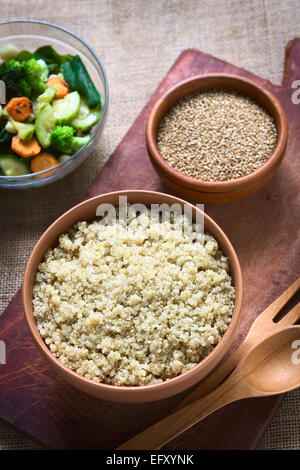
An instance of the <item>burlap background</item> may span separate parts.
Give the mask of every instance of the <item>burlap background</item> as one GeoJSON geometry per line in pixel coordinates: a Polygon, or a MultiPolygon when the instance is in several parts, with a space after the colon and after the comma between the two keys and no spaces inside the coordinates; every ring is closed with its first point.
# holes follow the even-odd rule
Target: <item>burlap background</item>
{"type": "MultiPolygon", "coordinates": [[[[283,69],[284,47],[289,40],[300,34],[300,10],[298,1],[263,0],[249,1],[230,0],[226,1],[212,0],[90,0],[86,1],[52,0],[14,0],[6,1],[0,0],[1,19],[26,18],[46,20],[66,27],[85,39],[95,50],[102,59],[108,75],[110,90],[110,112],[103,138],[91,158],[72,174],[62,181],[45,188],[26,192],[14,191],[0,191],[0,223],[1,231],[0,254],[1,271],[0,288],[0,312],[3,310],[21,283],[24,266],[28,256],[39,236],[56,217],[78,202],[109,156],[122,138],[149,97],[174,61],[183,49],[194,47],[245,68],[276,83],[281,83],[283,69]]],[[[288,394],[260,444],[260,449],[300,449],[300,391],[288,394]]],[[[0,449],[24,449],[39,448],[36,444],[5,423],[0,422],[0,449]]]]}

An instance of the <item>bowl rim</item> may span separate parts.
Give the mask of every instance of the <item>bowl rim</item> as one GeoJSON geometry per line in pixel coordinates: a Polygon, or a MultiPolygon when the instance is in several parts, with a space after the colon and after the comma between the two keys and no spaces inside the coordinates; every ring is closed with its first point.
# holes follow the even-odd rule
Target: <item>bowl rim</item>
{"type": "MultiPolygon", "coordinates": [[[[268,173],[277,165],[283,157],[287,143],[288,135],[288,125],[286,115],[284,110],[278,99],[267,89],[248,78],[236,74],[219,72],[221,73],[209,73],[201,74],[182,80],[169,89],[159,98],[153,104],[147,117],[145,130],[146,144],[150,159],[156,164],[165,175],[174,182],[187,188],[202,192],[213,193],[225,193],[251,186],[256,182],[265,179],[268,173]],[[277,119],[278,124],[276,124],[278,135],[277,142],[273,152],[266,162],[256,170],[242,177],[224,181],[206,181],[187,176],[177,170],[173,167],[163,158],[158,149],[156,142],[155,124],[157,116],[167,100],[171,99],[180,89],[194,83],[212,80],[216,79],[227,79],[232,82],[228,90],[236,91],[233,83],[241,83],[249,87],[265,97],[273,111],[277,119]]],[[[183,96],[190,94],[192,91],[187,91],[183,96]]],[[[211,88],[223,88],[212,85],[211,88]]],[[[248,94],[238,91],[241,94],[247,95],[248,94]]],[[[210,88],[208,84],[204,88],[210,88]]],[[[258,102],[256,98],[251,99],[258,102]]],[[[266,108],[259,103],[264,109],[266,108]]]]}
{"type": "MultiPolygon", "coordinates": [[[[219,225],[210,217],[193,204],[177,197],[169,194],[154,191],[140,190],[122,190],[102,194],[86,200],[76,205],[57,218],[46,230],[41,236],[32,251],[28,260],[25,270],[22,287],[22,303],[26,322],[32,337],[39,351],[46,360],[65,375],[73,379],[73,383],[85,384],[86,388],[105,391],[118,392],[129,395],[133,392],[140,394],[146,392],[166,389],[175,385],[183,380],[197,376],[199,371],[212,362],[215,354],[220,348],[230,344],[239,323],[242,311],[241,309],[242,303],[243,285],[241,267],[236,253],[230,241],[219,225]],[[234,283],[236,291],[236,296],[232,318],[224,334],[219,342],[207,356],[195,366],[189,370],[179,375],[159,383],[146,385],[134,386],[121,386],[106,384],[102,382],[97,382],[82,376],[61,363],[47,347],[38,330],[36,322],[33,315],[32,302],[32,288],[30,291],[30,282],[32,278],[32,263],[39,252],[44,240],[56,227],[62,219],[67,218],[74,213],[81,207],[98,203],[104,198],[126,195],[136,193],[142,193],[150,198],[153,193],[164,200],[165,195],[175,203],[186,204],[193,207],[195,211],[203,212],[205,224],[207,220],[217,234],[212,234],[218,240],[218,244],[221,239],[222,245],[226,245],[227,254],[230,264],[231,276],[234,277],[234,283]]],[[[42,254],[38,256],[39,262],[44,258],[45,250],[42,254]]],[[[61,232],[57,232],[57,239],[58,237],[61,232]]]]}
{"type": "MultiPolygon", "coordinates": [[[[34,181],[34,178],[37,178],[37,184],[41,176],[45,175],[51,171],[55,170],[55,174],[59,178],[62,172],[59,171],[76,159],[77,156],[92,143],[100,130],[101,129],[106,117],[108,107],[109,95],[109,89],[107,75],[103,63],[91,46],[86,41],[76,34],[64,27],[53,23],[41,20],[25,19],[11,19],[9,20],[0,21],[0,29],[2,25],[17,23],[29,23],[38,24],[60,30],[76,39],[84,45],[94,57],[102,73],[104,82],[104,105],[101,113],[100,118],[93,131],[88,142],[78,150],[67,160],[58,164],[53,168],[35,173],[30,173],[25,175],[13,176],[4,176],[0,175],[0,185],[2,180],[7,182],[12,181],[19,182],[31,180],[34,181]]],[[[52,180],[51,175],[49,175],[49,179],[52,180]]],[[[47,177],[42,180],[47,181],[47,177]]]]}

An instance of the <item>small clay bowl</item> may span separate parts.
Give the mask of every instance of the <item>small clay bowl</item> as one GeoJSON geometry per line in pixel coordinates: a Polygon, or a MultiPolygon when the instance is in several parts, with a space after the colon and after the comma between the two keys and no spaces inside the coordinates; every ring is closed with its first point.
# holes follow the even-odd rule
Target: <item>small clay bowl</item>
{"type": "Polygon", "coordinates": [[[84,378],[61,363],[50,351],[40,335],[33,315],[32,296],[38,266],[48,249],[57,245],[59,236],[67,231],[77,222],[82,220],[91,221],[95,219],[97,207],[101,204],[109,203],[115,206],[119,205],[119,196],[127,196],[129,203],[140,203],[145,205],[166,203],[170,205],[177,203],[181,205],[187,204],[192,208],[193,218],[200,209],[182,200],[170,195],[149,191],[119,191],[98,196],[80,203],[58,218],[43,234],[32,251],[25,270],[22,292],[22,298],[26,321],[35,344],[41,354],[61,378],[76,388],[93,396],[110,401],[135,403],[140,402],[148,402],[163,399],[184,391],[204,378],[220,361],[228,350],[233,341],[241,313],[242,293],[242,278],[240,266],[237,256],[230,242],[222,230],[211,218],[204,214],[204,220],[205,230],[211,233],[217,240],[221,249],[229,259],[230,271],[236,291],[235,305],[231,321],[225,333],[220,341],[208,356],[192,369],[176,377],[160,383],[146,386],[115,386],[109,385],[84,378]]]}
{"type": "Polygon", "coordinates": [[[218,74],[206,74],[190,78],[181,82],[169,90],[155,102],[148,116],[146,126],[146,141],[149,157],[157,173],[173,190],[183,197],[196,202],[229,202],[243,198],[255,192],[266,184],[275,173],[284,155],[288,136],[288,127],[285,112],[276,97],[271,93],[251,80],[234,75],[220,73],[218,74]],[[250,174],[240,178],[220,182],[206,181],[185,176],[167,163],[159,152],[156,141],[159,126],[162,119],[176,102],[186,95],[205,89],[223,89],[237,92],[251,98],[263,107],[274,119],[277,128],[278,136],[276,147],[266,163],[250,174]]]}

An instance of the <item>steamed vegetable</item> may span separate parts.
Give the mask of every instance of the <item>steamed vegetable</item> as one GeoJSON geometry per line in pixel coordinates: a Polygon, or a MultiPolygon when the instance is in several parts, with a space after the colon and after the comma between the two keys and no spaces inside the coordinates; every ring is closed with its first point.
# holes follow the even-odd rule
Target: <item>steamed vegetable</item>
{"type": "Polygon", "coordinates": [[[86,98],[88,106],[92,109],[98,106],[101,102],[101,98],[99,93],[95,87],[89,75],[85,66],[81,60],[79,56],[75,56],[72,61],[67,62],[61,65],[61,68],[65,79],[69,85],[72,90],[76,90],[82,95],[86,98]]]}
{"type": "Polygon", "coordinates": [[[33,110],[32,102],[26,97],[22,97],[18,98],[12,98],[9,102],[6,107],[6,109],[9,114],[15,121],[19,121],[22,122],[24,121],[32,114],[33,110]]]}
{"type": "Polygon", "coordinates": [[[68,62],[72,60],[74,56],[70,54],[62,55],[58,54],[53,48],[52,46],[46,46],[48,45],[38,48],[34,53],[34,57],[37,59],[41,59],[45,61],[47,65],[48,69],[50,73],[59,73],[61,68],[61,65],[66,62],[68,62]]]}
{"type": "Polygon", "coordinates": [[[5,127],[5,129],[8,133],[12,134],[16,134],[18,133],[17,128],[13,125],[11,121],[8,121],[5,127]]]}
{"type": "Polygon", "coordinates": [[[79,92],[75,91],[68,94],[62,99],[58,99],[54,101],[52,106],[53,108],[54,116],[56,120],[57,124],[67,124],[76,117],[79,111],[80,105],[80,97],[79,92]]]}
{"type": "Polygon", "coordinates": [[[18,47],[13,44],[7,44],[0,48],[0,58],[5,61],[12,59],[13,59],[18,55],[20,51],[19,51],[18,47]]]}
{"type": "MultiPolygon", "coordinates": [[[[32,173],[37,173],[41,171],[55,167],[59,163],[55,157],[51,154],[44,152],[42,152],[36,157],[31,160],[31,165],[30,165],[32,173]]],[[[53,172],[48,172],[50,173],[46,173],[47,176],[53,172]]],[[[42,178],[46,175],[41,175],[42,178]]]]}
{"type": "Polygon", "coordinates": [[[31,91],[31,87],[27,80],[27,75],[25,65],[13,59],[3,62],[0,66],[0,80],[4,81],[6,86],[6,93],[8,98],[23,96],[30,97],[31,91]]]}
{"type": "Polygon", "coordinates": [[[19,54],[15,57],[15,61],[16,60],[20,62],[25,62],[33,58],[34,58],[34,56],[31,52],[24,50],[22,50],[22,51],[18,53],[19,54]]]}
{"type": "Polygon", "coordinates": [[[42,93],[46,90],[46,85],[44,82],[47,80],[49,73],[46,63],[42,60],[37,60],[33,58],[26,62],[25,61],[26,76],[27,80],[30,85],[31,89],[31,95],[36,96],[42,93]]]}
{"type": "Polygon", "coordinates": [[[83,132],[88,130],[94,126],[98,121],[100,117],[100,110],[97,110],[93,111],[89,109],[84,98],[82,98],[80,102],[80,107],[77,116],[72,120],[70,124],[78,131],[83,132]]]}
{"type": "Polygon", "coordinates": [[[56,89],[50,86],[45,90],[45,92],[38,96],[35,107],[34,111],[37,116],[39,113],[45,105],[51,103],[55,97],[56,93],[56,89]]]}
{"type": "Polygon", "coordinates": [[[58,162],[61,163],[65,162],[71,158],[71,156],[69,155],[60,155],[58,158],[58,162]]]}
{"type": "Polygon", "coordinates": [[[22,140],[28,140],[32,138],[35,130],[35,125],[31,123],[26,123],[14,121],[12,118],[9,118],[9,122],[6,126],[6,130],[9,129],[15,133],[17,133],[19,138],[22,140]],[[10,126],[7,125],[10,124],[10,126]]]}
{"type": "Polygon", "coordinates": [[[35,137],[30,138],[32,139],[26,140],[21,140],[17,135],[12,138],[11,149],[17,154],[25,158],[28,158],[37,155],[41,152],[41,147],[39,143],[35,137]]]}
{"type": "Polygon", "coordinates": [[[10,116],[7,111],[5,107],[3,110],[2,108],[1,118],[4,119],[8,120],[10,116]]]}
{"type": "Polygon", "coordinates": [[[52,76],[47,82],[47,86],[56,89],[56,93],[55,98],[58,99],[64,98],[70,91],[70,88],[67,82],[62,78],[57,76],[52,76]]]}
{"type": "Polygon", "coordinates": [[[31,173],[30,172],[30,167],[27,161],[24,159],[18,156],[14,155],[8,155],[10,154],[6,155],[0,155],[0,168],[2,172],[5,176],[17,176],[27,174],[31,173]]]}
{"type": "Polygon", "coordinates": [[[30,98],[42,93],[46,89],[46,85],[44,82],[47,78],[49,73],[45,62],[41,60],[37,60],[33,58],[28,61],[22,62],[13,59],[3,62],[0,66],[0,80],[4,80],[6,87],[6,91],[9,98],[23,96],[30,98]]]}
{"type": "Polygon", "coordinates": [[[75,130],[70,126],[56,126],[55,130],[51,133],[51,142],[52,146],[64,154],[70,155],[74,153],[78,150],[84,145],[89,142],[90,138],[89,134],[88,136],[80,137],[74,136],[75,130]]]}
{"type": "Polygon", "coordinates": [[[50,104],[46,104],[42,109],[37,116],[36,121],[36,135],[42,147],[46,149],[51,145],[50,137],[52,132],[55,128],[56,122],[54,115],[53,109],[50,104]]]}

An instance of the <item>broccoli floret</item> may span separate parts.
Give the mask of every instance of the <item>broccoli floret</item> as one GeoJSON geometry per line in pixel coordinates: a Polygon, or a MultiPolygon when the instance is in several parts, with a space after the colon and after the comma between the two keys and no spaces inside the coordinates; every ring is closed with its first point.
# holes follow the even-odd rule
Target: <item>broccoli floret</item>
{"type": "Polygon", "coordinates": [[[51,143],[56,149],[64,154],[70,155],[74,153],[78,150],[90,140],[90,136],[89,135],[81,137],[74,136],[75,130],[70,126],[57,126],[51,134],[51,143]]]}
{"type": "MultiPolygon", "coordinates": [[[[22,78],[17,85],[18,85],[20,91],[19,96],[25,96],[29,98],[31,95],[32,89],[29,82],[28,82],[26,78],[22,78]]],[[[14,94],[13,97],[15,96],[14,94]]]]}
{"type": "Polygon", "coordinates": [[[3,62],[0,66],[0,80],[4,81],[6,86],[6,93],[8,99],[18,96],[25,96],[29,98],[31,93],[31,88],[30,84],[27,79],[27,74],[25,64],[13,59],[3,62]]]}
{"type": "Polygon", "coordinates": [[[37,60],[33,58],[23,63],[25,64],[26,76],[28,82],[31,86],[32,92],[36,96],[41,94],[47,89],[45,82],[48,77],[48,69],[46,63],[41,59],[37,60]]]}
{"type": "Polygon", "coordinates": [[[7,99],[18,96],[34,97],[44,92],[47,88],[44,82],[47,80],[49,72],[47,65],[42,59],[37,60],[33,58],[27,61],[21,62],[13,59],[3,62],[0,66],[0,80],[4,80],[6,87],[7,99]]]}

